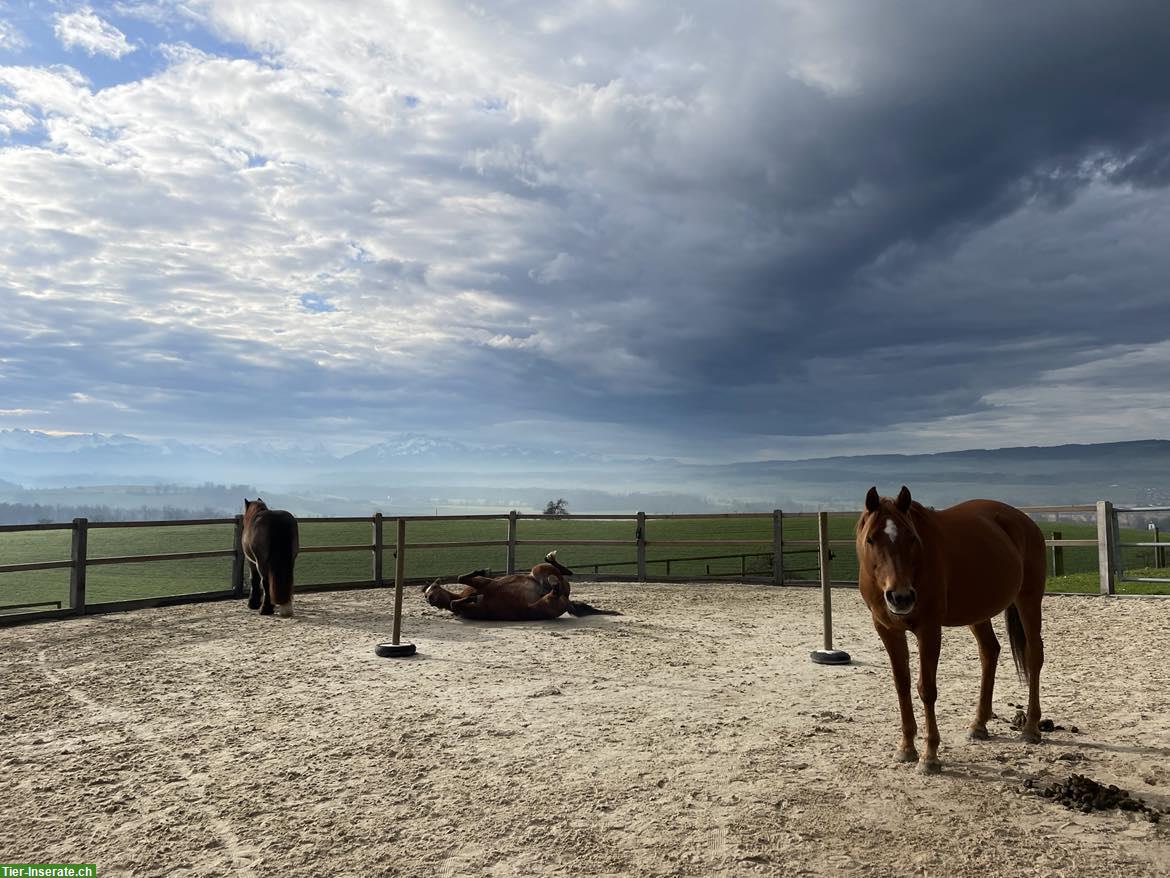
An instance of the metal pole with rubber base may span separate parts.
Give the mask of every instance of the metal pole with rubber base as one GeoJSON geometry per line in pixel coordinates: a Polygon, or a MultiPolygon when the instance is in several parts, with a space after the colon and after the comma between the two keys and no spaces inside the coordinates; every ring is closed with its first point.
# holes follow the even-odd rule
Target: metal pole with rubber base
{"type": "Polygon", "coordinates": [[[830,561],[832,556],[829,548],[828,527],[828,513],[821,511],[818,515],[818,531],[821,587],[823,600],[823,648],[814,650],[810,653],[813,663],[828,665],[844,665],[852,662],[849,654],[842,650],[833,648],[832,637],[832,621],[830,561]]]}
{"type": "Polygon", "coordinates": [[[395,599],[392,641],[388,643],[379,643],[375,648],[375,653],[381,657],[407,657],[416,654],[416,647],[412,642],[401,643],[401,617],[405,571],[405,520],[400,518],[397,523],[395,558],[395,599]]]}

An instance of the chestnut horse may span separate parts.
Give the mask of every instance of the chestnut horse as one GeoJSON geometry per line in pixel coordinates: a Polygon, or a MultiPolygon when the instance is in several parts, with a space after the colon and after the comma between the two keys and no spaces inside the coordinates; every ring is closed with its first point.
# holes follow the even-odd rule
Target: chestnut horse
{"type": "Polygon", "coordinates": [[[251,610],[259,609],[262,615],[272,615],[275,609],[280,616],[287,617],[293,615],[293,576],[295,560],[299,550],[299,537],[297,520],[291,513],[281,510],[270,510],[262,499],[250,500],[244,499],[242,548],[251,570],[251,585],[248,605],[251,610]]]}
{"type": "Polygon", "coordinates": [[[583,602],[569,600],[570,586],[567,578],[573,572],[558,562],[555,550],[546,555],[545,561],[534,566],[529,573],[518,573],[491,578],[482,570],[462,575],[456,581],[465,587],[458,593],[452,593],[435,581],[423,593],[432,606],[449,610],[461,617],[474,620],[523,621],[554,619],[567,612],[575,616],[596,614],[621,615],[616,611],[597,609],[583,602]]]}
{"type": "Polygon", "coordinates": [[[978,706],[968,734],[971,739],[987,739],[995,674],[1000,647],[990,619],[1003,611],[1017,672],[1028,684],[1029,695],[1022,741],[1040,743],[1039,677],[1044,658],[1041,631],[1041,604],[1046,582],[1045,540],[1040,529],[1023,511],[993,500],[970,500],[937,512],[914,501],[904,485],[896,498],[879,497],[876,487],[871,487],[855,529],[860,589],[890,660],[900,710],[902,737],[896,758],[904,763],[919,760],[914,741],[917,730],[910,694],[910,675],[906,631],[913,632],[918,642],[920,662],[918,688],[926,722],[925,750],[917,767],[926,774],[942,769],[936,753],[940,738],[935,716],[936,678],[943,626],[968,626],[977,640],[982,670],[978,706]]]}

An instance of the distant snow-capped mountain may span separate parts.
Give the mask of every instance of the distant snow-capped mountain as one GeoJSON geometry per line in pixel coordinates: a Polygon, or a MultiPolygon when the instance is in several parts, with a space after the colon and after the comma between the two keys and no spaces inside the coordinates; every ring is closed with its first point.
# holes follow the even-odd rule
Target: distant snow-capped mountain
{"type": "Polygon", "coordinates": [[[92,433],[77,434],[71,433],[60,434],[15,428],[0,430],[0,450],[67,453],[82,449],[116,445],[143,444],[140,439],[122,434],[109,435],[92,433]]]}
{"type": "Polygon", "coordinates": [[[472,444],[420,434],[405,434],[346,455],[339,460],[340,465],[351,467],[364,467],[374,465],[390,466],[467,467],[487,466],[498,467],[513,464],[519,466],[572,464],[583,465],[607,462],[604,458],[576,452],[511,445],[472,444]]]}
{"type": "Polygon", "coordinates": [[[148,440],[121,434],[56,434],[12,428],[0,431],[0,478],[26,484],[47,481],[89,483],[114,480],[221,481],[280,478],[281,482],[311,478],[315,473],[370,472],[506,471],[515,468],[586,466],[606,462],[603,458],[559,450],[544,450],[512,445],[473,445],[442,437],[413,433],[402,434],[351,453],[340,455],[320,443],[302,445],[295,442],[241,442],[224,445],[200,445],[171,440],[148,440]]]}

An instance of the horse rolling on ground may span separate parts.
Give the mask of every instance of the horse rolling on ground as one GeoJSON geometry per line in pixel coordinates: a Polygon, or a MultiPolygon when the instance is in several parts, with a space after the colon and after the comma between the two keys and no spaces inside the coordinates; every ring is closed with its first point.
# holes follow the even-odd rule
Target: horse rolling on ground
{"type": "Polygon", "coordinates": [[[897,761],[916,761],[921,772],[934,773],[942,769],[936,753],[940,738],[935,716],[936,676],[943,626],[968,626],[977,640],[982,670],[978,706],[968,734],[971,739],[987,739],[999,645],[990,618],[1003,611],[1017,672],[1028,683],[1028,704],[1021,739],[1029,743],[1040,743],[1039,679],[1044,657],[1041,630],[1041,604],[1046,582],[1045,540],[1039,527],[1022,511],[993,500],[970,500],[937,512],[913,501],[905,485],[896,498],[880,497],[875,486],[869,490],[855,530],[860,590],[890,659],[900,711],[902,736],[897,761]],[[914,742],[917,731],[911,699],[907,631],[913,632],[918,642],[920,663],[918,687],[926,722],[925,750],[920,760],[914,742]]]}
{"type": "Polygon", "coordinates": [[[546,555],[545,561],[534,566],[529,573],[518,573],[491,578],[482,569],[463,575],[456,581],[465,587],[457,593],[450,592],[436,581],[425,589],[424,595],[432,606],[449,610],[460,617],[477,620],[524,621],[553,619],[567,612],[575,616],[598,614],[621,615],[617,611],[597,609],[583,602],[570,600],[570,586],[567,578],[573,572],[558,562],[554,551],[546,555]]]}
{"type": "Polygon", "coordinates": [[[251,610],[259,609],[262,615],[272,615],[275,609],[279,616],[288,617],[293,615],[293,577],[295,560],[299,550],[298,520],[290,513],[282,510],[270,510],[262,499],[250,500],[245,498],[243,517],[242,548],[251,570],[251,583],[248,605],[251,610]]]}

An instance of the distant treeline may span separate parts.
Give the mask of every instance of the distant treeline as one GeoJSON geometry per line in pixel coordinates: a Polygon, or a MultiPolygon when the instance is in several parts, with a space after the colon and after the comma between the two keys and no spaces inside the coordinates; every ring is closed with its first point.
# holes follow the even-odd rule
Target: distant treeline
{"type": "Polygon", "coordinates": [[[95,521],[182,520],[232,517],[220,508],[205,507],[201,509],[193,509],[170,506],[143,506],[131,508],[118,508],[105,505],[87,505],[0,503],[0,524],[66,523],[77,517],[95,521]]]}

